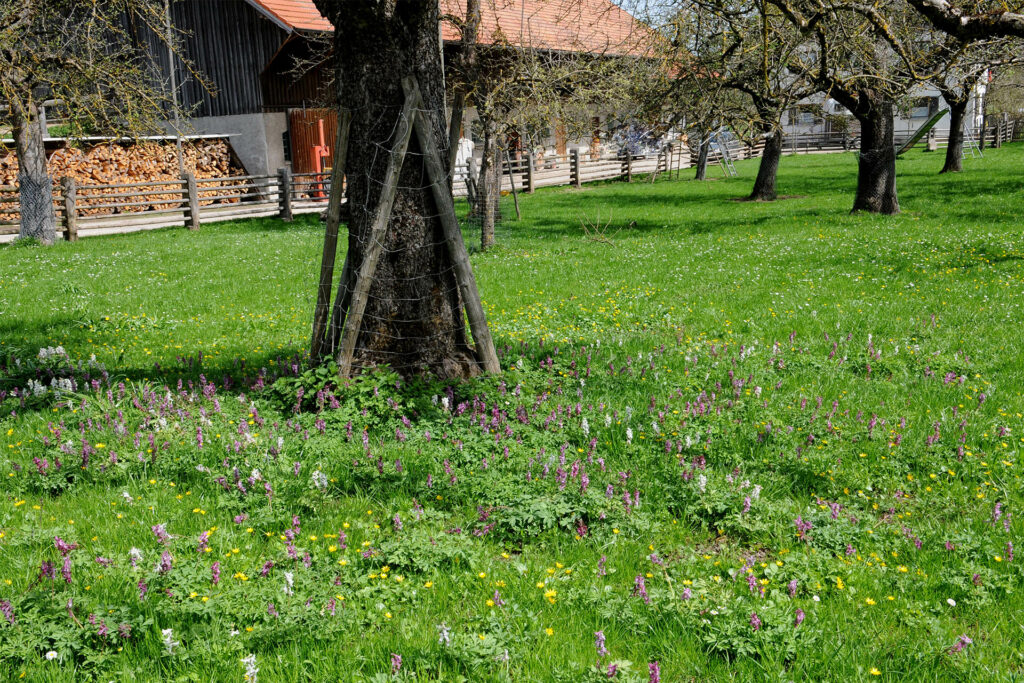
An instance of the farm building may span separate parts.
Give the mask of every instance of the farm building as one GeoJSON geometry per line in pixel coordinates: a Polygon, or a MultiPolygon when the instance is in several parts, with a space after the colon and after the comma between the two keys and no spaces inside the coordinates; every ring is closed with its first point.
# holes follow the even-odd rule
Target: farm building
{"type": "MultiPolygon", "coordinates": [[[[235,153],[250,174],[267,174],[289,163],[297,174],[315,170],[317,161],[314,149],[323,136],[330,147],[336,117],[327,105],[332,76],[316,57],[324,53],[333,26],[320,15],[312,0],[177,0],[171,3],[172,25],[184,33],[184,53],[212,87],[204,87],[180,60],[174,59],[180,104],[191,113],[190,133],[229,136],[235,153]]],[[[539,49],[585,51],[604,55],[629,40],[639,28],[633,17],[607,0],[504,0],[495,3],[483,1],[479,43],[488,45],[502,38],[512,44],[539,49]]],[[[558,153],[592,144],[594,135],[577,141],[568,139],[563,128],[554,120],[545,132],[545,144],[558,153]]],[[[169,73],[168,55],[158,37],[138,32],[166,77],[169,73]]],[[[444,21],[440,27],[446,58],[454,55],[461,37],[454,24],[444,21]]],[[[464,12],[464,1],[442,0],[442,14],[458,15],[464,12]]],[[[466,115],[466,135],[472,135],[473,110],[466,115]]],[[[595,111],[595,133],[608,119],[595,111]]],[[[330,155],[323,159],[324,166],[331,166],[330,155]]]]}

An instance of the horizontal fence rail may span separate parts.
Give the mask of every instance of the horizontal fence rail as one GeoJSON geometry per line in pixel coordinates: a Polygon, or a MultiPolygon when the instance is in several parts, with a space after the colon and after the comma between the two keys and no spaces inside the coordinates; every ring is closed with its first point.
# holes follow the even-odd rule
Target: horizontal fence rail
{"type": "MultiPolygon", "coordinates": [[[[79,184],[68,178],[54,180],[54,208],[65,238],[122,233],[180,226],[196,229],[203,224],[236,219],[277,216],[289,221],[295,215],[325,212],[331,188],[331,172],[293,173],[286,167],[274,175],[245,175],[199,179],[187,173],[182,179],[115,184],[79,184]]],[[[530,193],[539,187],[580,186],[588,182],[614,180],[631,181],[634,175],[656,176],[689,168],[697,151],[682,143],[669,143],[654,151],[630,154],[597,154],[583,148],[560,154],[521,154],[502,163],[501,191],[530,193]]],[[[839,132],[789,134],[784,137],[784,154],[832,153],[859,149],[859,136],[839,132]]],[[[19,191],[17,186],[0,186],[0,243],[14,240],[19,232],[19,191]]],[[[734,139],[710,146],[708,164],[721,164],[725,153],[733,160],[760,158],[765,141],[750,144],[734,139]]],[[[972,137],[983,147],[1024,138],[1024,123],[1000,122],[995,125],[976,128],[972,137]]],[[[470,160],[453,168],[453,195],[474,199],[479,161],[470,160]]],[[[925,136],[918,144],[925,145],[930,140],[940,147],[948,145],[948,131],[925,136]]],[[[894,138],[898,146],[910,138],[912,132],[900,132],[894,138]]]]}

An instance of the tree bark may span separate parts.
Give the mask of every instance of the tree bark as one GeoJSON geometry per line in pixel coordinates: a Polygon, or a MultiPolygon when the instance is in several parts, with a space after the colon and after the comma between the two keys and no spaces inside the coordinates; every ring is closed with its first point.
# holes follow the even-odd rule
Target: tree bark
{"type": "Polygon", "coordinates": [[[53,202],[53,184],[48,172],[44,143],[44,134],[38,108],[35,104],[22,105],[12,102],[13,129],[19,166],[20,224],[19,237],[36,239],[46,245],[52,245],[56,239],[56,218],[53,202]]]}
{"type": "MultiPolygon", "coordinates": [[[[425,115],[443,156],[447,153],[442,66],[439,53],[438,3],[402,0],[389,3],[368,3],[363,0],[315,0],[319,10],[336,26],[333,50],[340,100],[352,108],[347,161],[348,174],[350,278],[354,278],[368,246],[372,215],[381,198],[382,185],[404,98],[401,79],[412,73],[419,81],[425,115]]],[[[432,196],[419,143],[413,135],[399,176],[397,192],[356,345],[354,368],[388,365],[406,377],[429,373],[445,377],[464,377],[480,372],[467,339],[462,302],[435,201],[432,196]]]]}
{"type": "Polygon", "coordinates": [[[950,110],[950,119],[949,140],[946,152],[945,162],[940,174],[961,172],[962,168],[964,136],[964,122],[968,100],[947,100],[950,110]]]}
{"type": "Polygon", "coordinates": [[[493,124],[487,116],[481,116],[484,132],[484,139],[482,149],[482,155],[474,213],[478,216],[481,222],[481,249],[485,251],[496,243],[494,233],[496,223],[500,218],[500,192],[502,175],[501,154],[501,146],[493,124]]]}
{"type": "Polygon", "coordinates": [[[890,100],[874,101],[858,118],[861,124],[861,147],[858,165],[858,182],[855,200],[852,212],[863,211],[891,215],[898,214],[900,210],[896,189],[896,159],[894,143],[894,106],[890,100]]]}
{"type": "Polygon", "coordinates": [[[774,128],[768,127],[767,133],[771,136],[766,138],[757,176],[749,199],[755,201],[773,201],[777,199],[776,185],[777,173],[783,150],[784,138],[781,128],[774,128]]]}
{"type": "Polygon", "coordinates": [[[701,181],[706,180],[709,153],[710,149],[710,137],[705,137],[702,131],[699,143],[698,154],[695,175],[695,180],[701,181]]]}

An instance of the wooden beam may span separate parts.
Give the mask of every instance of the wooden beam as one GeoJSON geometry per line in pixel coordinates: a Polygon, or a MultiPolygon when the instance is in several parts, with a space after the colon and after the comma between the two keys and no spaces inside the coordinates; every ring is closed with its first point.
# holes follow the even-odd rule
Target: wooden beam
{"type": "Polygon", "coordinates": [[[323,350],[337,249],[345,168],[347,155],[348,137],[351,115],[350,111],[341,111],[338,116],[336,137],[333,158],[330,195],[326,215],[325,237],[317,300],[314,312],[310,356],[315,361],[320,357],[323,350]]]}
{"type": "MultiPolygon", "coordinates": [[[[490,333],[458,222],[451,193],[448,189],[447,178],[440,151],[434,138],[429,121],[421,113],[417,113],[414,124],[424,159],[430,185],[439,213],[448,248],[462,296],[476,348],[478,360],[485,371],[499,374],[501,369],[490,333]]],[[[402,80],[407,99],[414,94],[418,98],[419,89],[414,77],[410,76],[402,80]]]]}
{"type": "Polygon", "coordinates": [[[390,153],[380,196],[372,213],[370,235],[362,261],[357,272],[337,358],[338,369],[340,377],[350,377],[355,350],[376,267],[382,252],[388,224],[397,192],[399,175],[405,158],[412,132],[415,110],[420,101],[419,88],[414,86],[413,92],[407,92],[398,123],[394,146],[390,153]]]}

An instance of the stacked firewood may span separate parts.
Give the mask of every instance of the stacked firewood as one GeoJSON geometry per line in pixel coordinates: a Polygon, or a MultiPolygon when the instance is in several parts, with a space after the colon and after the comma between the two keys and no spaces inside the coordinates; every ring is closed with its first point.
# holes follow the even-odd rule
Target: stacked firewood
{"type": "MultiPolygon", "coordinates": [[[[66,176],[74,178],[78,186],[79,211],[82,216],[104,215],[176,208],[181,205],[182,191],[175,185],[143,185],[135,187],[115,187],[117,185],[180,180],[175,143],[144,141],[140,142],[113,142],[84,147],[63,147],[51,153],[48,162],[49,173],[55,179],[55,191],[59,192],[59,179],[66,176]],[[133,206],[107,206],[111,204],[133,204],[133,206]],[[98,185],[111,187],[89,187],[98,185]]],[[[234,163],[227,141],[223,139],[189,140],[183,143],[183,160],[185,168],[196,176],[201,197],[211,198],[200,202],[203,206],[214,203],[237,203],[245,190],[223,189],[202,191],[204,187],[244,185],[244,180],[208,181],[244,175],[244,170],[234,163]]],[[[0,185],[13,186],[17,184],[18,162],[13,149],[0,153],[0,185]]],[[[17,214],[0,211],[0,222],[17,220],[17,214]]],[[[10,209],[7,204],[0,209],[10,209]]]]}

